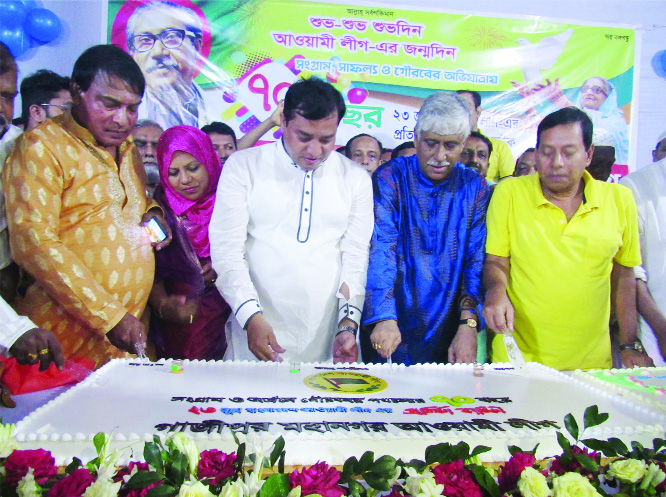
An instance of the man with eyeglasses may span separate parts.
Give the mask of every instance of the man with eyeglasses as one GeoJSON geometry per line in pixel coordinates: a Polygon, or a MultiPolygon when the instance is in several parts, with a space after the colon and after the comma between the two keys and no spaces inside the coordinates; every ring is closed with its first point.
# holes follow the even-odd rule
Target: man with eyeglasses
{"type": "Polygon", "coordinates": [[[138,7],[128,20],[126,30],[127,44],[130,54],[141,68],[146,81],[146,92],[139,110],[139,119],[150,119],[156,122],[164,129],[179,125],[188,125],[200,127],[209,122],[200,88],[194,81],[197,71],[197,61],[201,57],[202,37],[201,21],[195,12],[189,8],[166,1],[155,1],[138,7]]]}
{"type": "Polygon", "coordinates": [[[72,105],[72,99],[69,89],[70,81],[68,77],[64,77],[48,70],[41,70],[23,79],[20,86],[22,110],[22,118],[26,131],[32,130],[47,120],[70,110],[72,105]]]}

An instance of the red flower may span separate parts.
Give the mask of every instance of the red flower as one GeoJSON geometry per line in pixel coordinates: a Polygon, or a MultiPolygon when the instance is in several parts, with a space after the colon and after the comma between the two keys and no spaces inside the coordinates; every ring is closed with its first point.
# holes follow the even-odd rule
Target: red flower
{"type": "MultiPolygon", "coordinates": [[[[593,473],[586,469],[574,458],[568,465],[562,464],[561,457],[563,456],[557,456],[552,461],[549,468],[549,471],[559,476],[560,476],[567,472],[577,472],[584,476],[588,476],[593,473]]],[[[593,451],[589,452],[587,448],[582,449],[577,446],[572,446],[571,449],[572,454],[581,454],[588,455],[598,463],[600,462],[600,454],[593,451]]]]}
{"type": "Polygon", "coordinates": [[[512,456],[506,464],[502,467],[498,477],[498,481],[501,493],[509,492],[517,489],[517,483],[523,470],[527,467],[531,467],[535,464],[536,460],[534,455],[529,453],[519,452],[512,456]]]}
{"type": "Polygon", "coordinates": [[[28,473],[29,468],[33,468],[33,474],[36,481],[39,485],[43,485],[49,478],[57,473],[57,468],[54,460],[50,452],[41,449],[35,450],[16,450],[12,452],[5,462],[6,475],[5,482],[10,488],[16,488],[21,479],[28,473]]]}
{"type": "Polygon", "coordinates": [[[324,497],[341,497],[345,492],[343,488],[337,484],[340,478],[340,473],[335,467],[329,467],[325,462],[319,462],[309,468],[303,468],[299,473],[298,469],[289,475],[292,488],[301,485],[301,493],[303,496],[315,493],[322,495],[324,497]]]}
{"type": "Polygon", "coordinates": [[[80,497],[85,491],[95,480],[95,478],[87,469],[79,468],[74,471],[64,479],[57,482],[51,489],[48,494],[48,497],[80,497]]]}
{"type": "Polygon", "coordinates": [[[216,449],[212,449],[201,452],[197,475],[200,480],[208,479],[207,483],[217,486],[225,479],[234,474],[234,464],[237,458],[235,453],[227,454],[216,449]]]}
{"type": "Polygon", "coordinates": [[[473,473],[469,470],[465,468],[462,460],[458,460],[447,464],[440,464],[432,469],[436,484],[443,484],[444,488],[441,494],[449,497],[482,497],[482,492],[480,487],[476,482],[473,473]]]}

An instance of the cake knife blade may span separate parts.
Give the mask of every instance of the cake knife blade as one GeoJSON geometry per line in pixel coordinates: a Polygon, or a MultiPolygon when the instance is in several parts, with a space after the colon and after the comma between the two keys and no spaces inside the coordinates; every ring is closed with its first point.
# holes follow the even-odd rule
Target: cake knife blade
{"type": "Polygon", "coordinates": [[[512,331],[508,330],[503,335],[504,344],[506,349],[510,364],[516,369],[521,369],[525,364],[525,360],[521,351],[513,335],[512,331]]]}

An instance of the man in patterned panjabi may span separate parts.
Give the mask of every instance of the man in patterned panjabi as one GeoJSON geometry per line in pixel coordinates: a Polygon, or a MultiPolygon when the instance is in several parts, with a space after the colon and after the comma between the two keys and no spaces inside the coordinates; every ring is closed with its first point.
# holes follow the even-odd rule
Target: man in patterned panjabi
{"type": "MultiPolygon", "coordinates": [[[[145,84],[141,70],[129,55],[113,45],[98,45],[85,51],[75,63],[72,78],[72,110],[21,136],[17,141],[3,171],[11,250],[15,261],[34,277],[35,281],[28,289],[24,299],[16,306],[19,312],[27,315],[39,326],[54,331],[66,356],[85,356],[95,360],[98,366],[115,357],[137,352],[145,343],[146,331],[140,320],[152,286],[154,271],[153,247],[142,225],[151,217],[161,218],[161,211],[145,197],[145,178],[139,153],[129,136],[134,127],[145,84]]],[[[159,250],[171,238],[154,247],[159,250]]]]}

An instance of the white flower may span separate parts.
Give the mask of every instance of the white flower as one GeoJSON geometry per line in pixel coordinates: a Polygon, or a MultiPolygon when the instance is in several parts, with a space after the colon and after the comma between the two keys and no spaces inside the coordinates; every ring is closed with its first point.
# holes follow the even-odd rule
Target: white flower
{"type": "Polygon", "coordinates": [[[195,479],[191,477],[190,481],[183,483],[178,494],[178,497],[216,497],[210,491],[208,486],[195,479]]]}
{"type": "Polygon", "coordinates": [[[244,494],[243,483],[240,479],[228,482],[222,488],[220,493],[220,497],[243,497],[244,494]]]}
{"type": "Polygon", "coordinates": [[[642,461],[633,459],[616,460],[610,464],[608,474],[611,477],[626,483],[634,483],[643,478],[647,471],[647,465],[642,461]]]}
{"type": "Polygon", "coordinates": [[[82,497],[117,497],[122,483],[120,482],[115,483],[109,479],[98,478],[97,480],[87,487],[82,497]]]}
{"type": "Polygon", "coordinates": [[[432,473],[427,470],[420,474],[413,468],[407,467],[406,469],[408,476],[406,480],[405,487],[410,495],[414,497],[433,497],[440,496],[445,486],[436,484],[432,473]]]}
{"type": "Polygon", "coordinates": [[[0,424],[0,458],[5,458],[9,456],[13,451],[19,449],[18,445],[16,441],[13,437],[13,433],[15,426],[14,424],[0,424]]]}
{"type": "Polygon", "coordinates": [[[531,467],[526,467],[522,472],[518,481],[517,486],[523,497],[548,497],[552,495],[552,493],[548,486],[547,479],[542,473],[531,467]]]}
{"type": "Polygon", "coordinates": [[[33,468],[29,468],[27,473],[21,480],[18,484],[17,489],[17,493],[19,497],[40,497],[42,493],[40,488],[35,481],[33,473],[33,468]]]}
{"type": "Polygon", "coordinates": [[[401,469],[403,469],[399,466],[397,466],[393,475],[388,479],[387,483],[389,487],[390,488],[397,484],[401,483],[402,482],[398,479],[401,473],[401,469]]]}
{"type": "Polygon", "coordinates": [[[170,440],[171,442],[171,446],[174,447],[186,456],[189,464],[190,475],[196,475],[200,454],[198,449],[195,443],[191,437],[185,433],[179,432],[173,435],[170,440]]]}
{"type": "MultiPolygon", "coordinates": [[[[246,445],[246,457],[253,454],[254,458],[253,470],[260,477],[263,470],[263,464],[264,460],[269,458],[275,442],[279,435],[267,437],[254,433],[252,433],[247,436],[245,441],[246,445]]],[[[250,460],[246,458],[246,464],[250,462],[250,460]]]]}
{"type": "Polygon", "coordinates": [[[260,474],[254,471],[245,473],[245,476],[243,484],[243,492],[245,497],[253,497],[258,494],[260,490],[263,485],[265,480],[261,479],[260,474]]]}
{"type": "Polygon", "coordinates": [[[649,466],[648,466],[646,474],[641,483],[639,489],[646,489],[651,486],[655,487],[661,484],[666,478],[666,474],[661,470],[659,466],[651,462],[649,466]]]}
{"type": "Polygon", "coordinates": [[[115,450],[109,455],[100,461],[100,465],[97,469],[97,475],[98,479],[104,479],[111,480],[117,471],[117,464],[122,455],[122,451],[115,450]]]}

